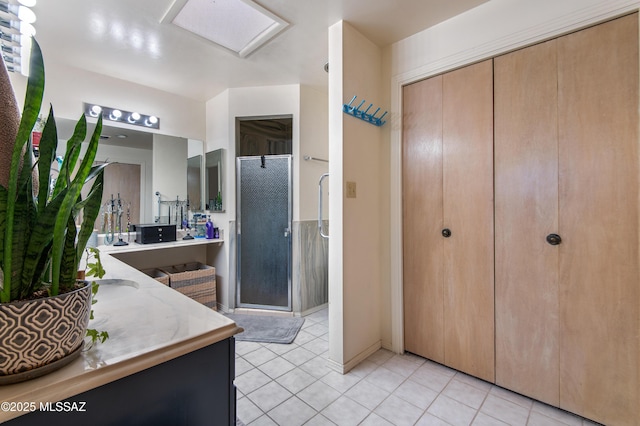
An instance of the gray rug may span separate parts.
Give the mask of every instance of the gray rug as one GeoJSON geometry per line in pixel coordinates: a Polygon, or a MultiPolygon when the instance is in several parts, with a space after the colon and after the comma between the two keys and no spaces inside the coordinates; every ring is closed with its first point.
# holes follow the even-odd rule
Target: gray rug
{"type": "Polygon", "coordinates": [[[304,318],[294,317],[266,316],[237,314],[225,314],[245,330],[243,332],[234,336],[237,341],[248,341],[266,343],[274,343],[289,344],[294,340],[304,322],[304,318]]]}

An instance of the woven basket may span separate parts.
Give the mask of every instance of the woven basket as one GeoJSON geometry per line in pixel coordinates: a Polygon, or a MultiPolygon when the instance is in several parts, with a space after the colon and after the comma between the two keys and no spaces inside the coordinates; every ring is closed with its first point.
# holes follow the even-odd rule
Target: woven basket
{"type": "Polygon", "coordinates": [[[170,287],[201,303],[206,306],[216,310],[217,306],[216,295],[216,282],[215,267],[196,262],[160,268],[158,268],[169,276],[169,283],[170,287]]]}
{"type": "Polygon", "coordinates": [[[155,268],[150,268],[152,269],[145,269],[140,272],[142,272],[149,276],[153,278],[157,281],[165,285],[169,286],[170,282],[169,281],[169,276],[164,272],[159,269],[155,268]]]}

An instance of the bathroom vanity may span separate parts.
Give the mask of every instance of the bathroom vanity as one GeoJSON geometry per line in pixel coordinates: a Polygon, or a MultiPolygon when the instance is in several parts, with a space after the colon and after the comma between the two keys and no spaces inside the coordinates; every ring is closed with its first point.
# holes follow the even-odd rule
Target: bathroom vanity
{"type": "MultiPolygon", "coordinates": [[[[36,379],[12,385],[0,386],[0,401],[6,403],[0,411],[0,421],[12,425],[35,425],[180,424],[235,424],[235,388],[233,384],[235,352],[234,335],[241,331],[233,321],[175,291],[114,257],[106,249],[101,256],[107,275],[101,280],[90,328],[107,331],[110,336],[106,342],[85,350],[79,358],[61,369],[36,379]]],[[[191,245],[211,244],[197,241],[191,245]]]]}

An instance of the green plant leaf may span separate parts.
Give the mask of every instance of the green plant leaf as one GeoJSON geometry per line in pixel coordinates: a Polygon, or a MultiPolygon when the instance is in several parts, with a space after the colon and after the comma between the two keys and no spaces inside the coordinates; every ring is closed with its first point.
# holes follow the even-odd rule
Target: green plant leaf
{"type": "MultiPolygon", "coordinates": [[[[100,211],[102,199],[104,182],[104,173],[99,173],[95,180],[87,197],[82,204],[83,220],[78,236],[76,246],[77,257],[80,258],[84,251],[88,241],[92,233],[96,219],[100,211]]],[[[100,170],[104,170],[103,166],[100,170]]]]}
{"type": "MultiPolygon", "coordinates": [[[[101,262],[99,249],[92,247],[86,248],[87,258],[87,265],[86,276],[94,276],[99,278],[103,278],[106,273],[101,262]],[[91,258],[95,258],[95,262],[90,262],[91,258]]],[[[98,289],[98,284],[95,282],[93,282],[92,293],[94,297],[97,293],[98,289]]]]}
{"type": "Polygon", "coordinates": [[[66,190],[50,201],[40,213],[37,221],[32,228],[31,234],[28,240],[28,245],[26,249],[24,265],[22,272],[22,283],[26,284],[30,283],[32,288],[37,285],[46,267],[46,263],[51,247],[53,236],[51,231],[55,225],[60,207],[66,194],[66,190]]]}
{"type": "Polygon", "coordinates": [[[97,152],[102,126],[102,117],[99,117],[95,129],[84,157],[77,171],[73,180],[69,186],[68,191],[64,198],[54,227],[52,253],[52,276],[51,291],[52,295],[57,295],[61,284],[61,273],[62,269],[68,270],[70,266],[77,270],[79,259],[76,255],[75,247],[73,247],[73,253],[64,253],[67,248],[65,243],[68,221],[72,216],[74,205],[78,202],[81,190],[87,178],[92,170],[92,166],[97,152]],[[71,261],[72,265],[67,264],[71,261]]]}
{"type": "Polygon", "coordinates": [[[85,140],[87,132],[86,118],[83,114],[76,124],[72,137],[67,141],[66,150],[63,161],[56,183],[53,194],[55,195],[61,191],[65,187],[70,185],[71,179],[70,177],[75,167],[80,154],[82,143],[85,140]]]}
{"type": "Polygon", "coordinates": [[[75,243],[77,236],[77,228],[73,216],[69,214],[67,225],[59,273],[58,272],[59,286],[58,294],[72,289],[75,284],[77,273],[77,265],[79,262],[76,256],[75,243]]]}
{"type": "Polygon", "coordinates": [[[12,269],[13,259],[14,220],[16,213],[16,202],[18,190],[19,167],[24,147],[37,120],[41,107],[45,82],[44,66],[41,49],[38,43],[32,38],[32,51],[30,61],[30,75],[28,80],[22,115],[12,155],[7,198],[6,220],[3,245],[4,245],[3,261],[2,265],[4,273],[4,284],[0,296],[0,302],[7,302],[11,301],[13,273],[12,269]]]}
{"type": "Polygon", "coordinates": [[[0,266],[2,266],[4,259],[4,239],[6,224],[7,200],[8,194],[7,189],[0,185],[0,266]]]}
{"type": "Polygon", "coordinates": [[[55,161],[55,157],[58,141],[56,125],[52,107],[50,107],[49,114],[45,126],[43,130],[39,147],[38,170],[39,175],[38,190],[38,212],[42,212],[48,200],[50,192],[51,170],[53,161],[55,161]]]}
{"type": "MultiPolygon", "coordinates": [[[[13,222],[13,238],[12,251],[14,255],[12,256],[11,277],[13,284],[11,291],[11,301],[21,297],[23,293],[23,287],[20,279],[24,265],[24,260],[26,248],[26,243],[29,239],[31,227],[31,215],[29,211],[31,206],[31,194],[26,194],[26,190],[24,187],[19,193],[14,209],[15,216],[13,222]]],[[[6,267],[5,269],[5,284],[6,282],[6,267]]]]}

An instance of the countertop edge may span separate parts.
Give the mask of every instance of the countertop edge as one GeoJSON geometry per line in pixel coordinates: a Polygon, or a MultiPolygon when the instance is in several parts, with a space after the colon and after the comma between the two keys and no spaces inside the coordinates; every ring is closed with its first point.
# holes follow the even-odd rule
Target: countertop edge
{"type": "MultiPolygon", "coordinates": [[[[70,379],[62,383],[55,383],[32,390],[28,395],[16,395],[7,402],[35,403],[38,408],[41,403],[60,401],[131,375],[143,370],[147,369],[227,339],[244,330],[233,323],[207,333],[157,349],[151,351],[142,355],[127,359],[117,363],[101,367],[70,379]]],[[[0,411],[0,422],[4,422],[28,413],[30,411],[0,411]]]]}

